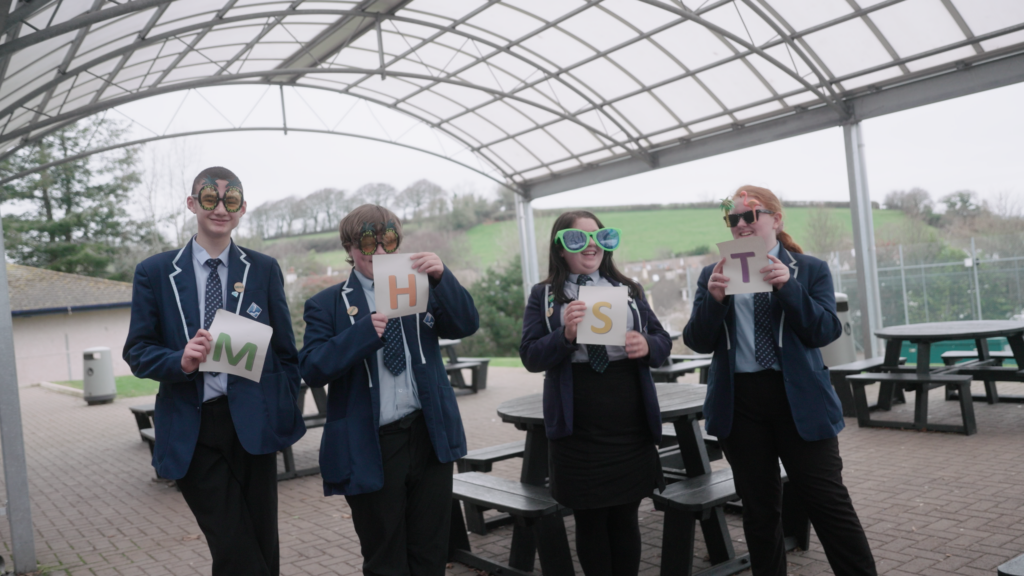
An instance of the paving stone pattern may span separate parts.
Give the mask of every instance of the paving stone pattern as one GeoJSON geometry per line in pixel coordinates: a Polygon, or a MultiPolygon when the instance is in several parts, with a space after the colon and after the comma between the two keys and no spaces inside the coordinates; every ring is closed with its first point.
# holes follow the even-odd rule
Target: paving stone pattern
{"type": "MultiPolygon", "coordinates": [[[[974,436],[879,429],[858,429],[852,417],[840,437],[846,479],[875,554],[881,574],[993,576],[999,564],[1024,552],[1024,409],[1020,404],[988,405],[980,401],[975,404],[979,433],[974,436]]],[[[84,575],[210,575],[210,560],[206,543],[180,494],[166,483],[155,480],[148,449],[139,437],[129,406],[153,401],[152,397],[127,399],[88,408],[82,400],[34,387],[21,389],[38,560],[51,574],[84,575]]],[[[279,488],[282,575],[360,574],[361,557],[346,501],[341,497],[323,498],[319,475],[282,482],[279,488]]],[[[522,439],[525,433],[499,421],[494,410],[504,400],[541,391],[542,377],[521,369],[491,368],[487,390],[458,398],[471,449],[522,439]]],[[[647,499],[641,507],[642,575],[658,575],[663,517],[647,499]]],[[[832,574],[816,538],[809,550],[788,555],[792,574],[832,574]]],[[[506,562],[512,529],[506,527],[470,539],[475,550],[506,562]]],[[[316,463],[321,430],[311,430],[293,449],[300,469],[316,463]]],[[[931,399],[932,421],[955,423],[959,418],[957,402],[945,402],[936,390],[931,399]]],[[[729,512],[728,519],[737,553],[745,552],[740,517],[729,512]]],[[[521,459],[497,463],[493,473],[517,479],[521,459]]],[[[913,393],[907,405],[898,405],[889,418],[912,420],[913,393]]],[[[9,557],[9,525],[0,520],[0,546],[9,557]]],[[[447,571],[453,575],[473,575],[477,572],[457,563],[447,571]]],[[[696,555],[698,567],[707,565],[699,531],[696,555]]],[[[1024,393],[1024,386],[1000,384],[1001,393],[1024,393]]],[[[572,543],[575,525],[571,516],[565,520],[572,543]]]]}

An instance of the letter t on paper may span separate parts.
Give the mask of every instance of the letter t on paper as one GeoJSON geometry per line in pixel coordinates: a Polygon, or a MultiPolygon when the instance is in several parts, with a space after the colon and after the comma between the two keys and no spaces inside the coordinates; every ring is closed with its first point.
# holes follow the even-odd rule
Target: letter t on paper
{"type": "Polygon", "coordinates": [[[763,240],[758,237],[747,237],[717,244],[721,256],[726,260],[723,270],[723,274],[730,279],[726,291],[727,295],[765,292],[769,292],[773,290],[770,284],[764,281],[760,269],[771,262],[767,256],[767,248],[763,240]]]}

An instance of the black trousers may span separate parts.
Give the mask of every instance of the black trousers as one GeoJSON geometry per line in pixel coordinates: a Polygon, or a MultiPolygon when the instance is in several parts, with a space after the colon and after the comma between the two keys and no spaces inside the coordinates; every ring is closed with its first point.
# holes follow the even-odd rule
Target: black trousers
{"type": "Polygon", "coordinates": [[[778,463],[780,459],[824,549],[828,561],[837,576],[877,574],[871,550],[842,478],[842,466],[837,437],[811,442],[803,440],[798,434],[788,402],[781,371],[767,370],[762,372],[736,374],[734,381],[734,421],[729,437],[720,441],[732,469],[737,493],[743,501],[743,523],[754,576],[785,576],[787,567],[781,518],[782,488],[778,463]]]}
{"type": "Polygon", "coordinates": [[[278,576],[280,569],[278,530],[278,502],[276,470],[276,454],[254,455],[247,453],[239,442],[231,416],[227,398],[203,404],[199,437],[190,466],[185,476],[176,482],[207,540],[213,560],[212,576],[278,576]]]}
{"type": "Polygon", "coordinates": [[[577,555],[585,576],[634,576],[638,574],[641,555],[641,537],[638,524],[638,510],[641,500],[625,504],[601,508],[574,510],[576,530],[576,543],[577,555]]]}
{"type": "Polygon", "coordinates": [[[418,411],[414,420],[396,426],[382,427],[379,437],[384,470],[384,487],[373,493],[346,496],[363,555],[363,573],[367,576],[444,576],[447,561],[453,479],[453,464],[439,462],[431,443],[424,419],[418,411]]]}

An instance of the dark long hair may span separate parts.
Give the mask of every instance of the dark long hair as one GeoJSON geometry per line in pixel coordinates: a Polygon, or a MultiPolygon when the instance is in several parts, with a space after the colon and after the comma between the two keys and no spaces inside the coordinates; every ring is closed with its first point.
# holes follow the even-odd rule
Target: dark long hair
{"type": "MultiPolygon", "coordinates": [[[[570,298],[565,295],[564,286],[569,277],[570,271],[567,263],[561,254],[562,246],[556,240],[557,233],[561,230],[571,228],[578,219],[588,218],[594,220],[599,229],[605,227],[596,215],[588,211],[577,210],[563,213],[555,221],[550,235],[549,256],[549,276],[542,282],[550,284],[556,301],[563,304],[570,302],[570,298]]],[[[613,263],[613,253],[609,251],[604,251],[603,258],[598,270],[603,277],[615,280],[628,288],[629,296],[634,299],[644,299],[643,289],[640,285],[620,272],[613,263]]]]}

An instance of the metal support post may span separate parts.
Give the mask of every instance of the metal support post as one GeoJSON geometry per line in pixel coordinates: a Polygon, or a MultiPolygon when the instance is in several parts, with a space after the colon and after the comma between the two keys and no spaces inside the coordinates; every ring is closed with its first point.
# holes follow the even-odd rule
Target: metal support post
{"type": "Polygon", "coordinates": [[[528,300],[530,292],[533,286],[539,283],[539,273],[534,222],[532,205],[530,200],[516,193],[515,198],[516,213],[520,244],[522,273],[524,289],[524,297],[528,300]]]}
{"type": "Polygon", "coordinates": [[[880,345],[873,333],[882,327],[876,255],[875,248],[872,209],[867,183],[862,130],[860,123],[851,123],[843,127],[852,215],[859,296],[861,315],[862,341],[866,357],[877,357],[880,352],[880,345]]]}
{"type": "Polygon", "coordinates": [[[978,271],[979,263],[975,243],[975,238],[971,237],[971,252],[973,275],[975,296],[977,307],[977,316],[978,320],[983,320],[982,307],[982,303],[980,295],[980,287],[978,271]]]}
{"type": "MultiPolygon", "coordinates": [[[[0,373],[0,443],[2,450],[7,503],[6,512],[9,519],[15,573],[26,573],[37,571],[26,461],[13,337],[13,326],[5,263],[0,269],[0,365],[5,367],[0,373]]],[[[5,254],[2,221],[0,221],[0,255],[5,254]]]]}
{"type": "Polygon", "coordinates": [[[905,324],[909,324],[909,313],[908,298],[905,274],[903,248],[901,243],[898,247],[899,249],[899,259],[901,279],[902,286],[903,304],[905,316],[905,324]]]}

